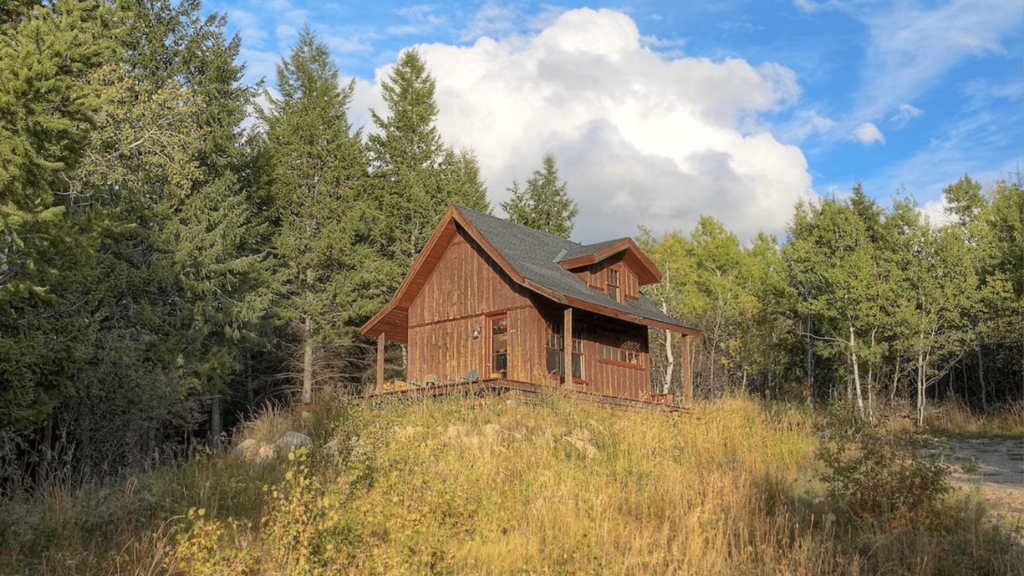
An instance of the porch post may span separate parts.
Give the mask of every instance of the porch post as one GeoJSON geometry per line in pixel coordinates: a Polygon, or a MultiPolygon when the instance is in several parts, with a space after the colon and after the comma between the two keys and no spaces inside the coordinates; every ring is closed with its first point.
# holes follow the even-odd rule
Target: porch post
{"type": "Polygon", "coordinates": [[[690,350],[691,340],[691,336],[683,334],[681,338],[682,350],[683,390],[683,399],[682,406],[689,407],[693,405],[692,382],[692,371],[690,350]]]}
{"type": "Polygon", "coordinates": [[[572,308],[570,307],[564,311],[563,344],[564,375],[563,386],[570,386],[572,383],[572,308]]]}
{"type": "Polygon", "coordinates": [[[376,390],[378,394],[384,393],[384,351],[386,336],[383,331],[377,339],[376,390]]]}

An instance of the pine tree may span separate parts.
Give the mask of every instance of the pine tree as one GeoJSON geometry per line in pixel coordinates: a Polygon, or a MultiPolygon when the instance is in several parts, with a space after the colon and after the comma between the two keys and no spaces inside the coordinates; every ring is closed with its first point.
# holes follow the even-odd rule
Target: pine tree
{"type": "Polygon", "coordinates": [[[99,238],[92,223],[82,224],[69,219],[63,174],[79,165],[101,104],[95,73],[114,57],[116,47],[110,42],[111,20],[107,5],[90,0],[61,0],[45,6],[23,1],[8,6],[0,16],[0,427],[13,426],[19,429],[37,424],[72,391],[71,378],[90,347],[88,333],[93,321],[76,290],[87,277],[99,238]]]}
{"type": "MultiPolygon", "coordinates": [[[[452,176],[452,154],[445,146],[435,125],[438,109],[435,99],[435,83],[418,51],[411,49],[403,52],[390,77],[382,82],[382,96],[389,109],[385,118],[376,111],[370,111],[378,133],[368,136],[368,150],[371,181],[366,190],[366,197],[377,212],[374,242],[383,259],[380,280],[390,293],[397,288],[449,204],[460,200],[460,186],[452,176]]],[[[476,203],[471,194],[466,200],[476,203]]]]}
{"type": "Polygon", "coordinates": [[[242,69],[234,63],[239,43],[223,38],[223,17],[199,18],[197,2],[130,2],[118,2],[116,41],[119,45],[118,66],[106,66],[92,76],[103,97],[78,168],[61,173],[61,196],[71,223],[95,230],[101,239],[100,249],[89,265],[76,268],[77,280],[67,293],[92,322],[75,330],[90,341],[73,374],[74,397],[59,408],[80,460],[115,471],[123,466],[143,467],[167,438],[180,439],[205,419],[204,397],[223,392],[238,369],[249,331],[264,317],[266,262],[255,243],[253,215],[237,176],[247,161],[238,134],[252,90],[240,84],[242,69]]]}
{"type": "Polygon", "coordinates": [[[282,299],[277,309],[298,330],[302,344],[302,401],[311,402],[314,380],[314,357],[319,347],[346,343],[354,335],[359,321],[369,316],[376,306],[370,275],[365,273],[372,258],[365,238],[367,218],[358,189],[365,179],[366,165],[359,132],[354,132],[346,116],[354,85],[338,89],[338,72],[325,43],[318,40],[307,24],[291,53],[277,66],[277,82],[282,98],[269,97],[270,107],[263,117],[266,124],[267,150],[275,168],[272,198],[274,226],[273,251],[280,264],[274,280],[282,299]]]}
{"type": "Polygon", "coordinates": [[[509,221],[568,239],[574,227],[574,219],[578,213],[577,203],[567,194],[567,184],[559,181],[555,157],[551,152],[544,154],[541,169],[535,170],[528,180],[525,189],[520,189],[517,181],[513,182],[510,201],[500,204],[508,216],[509,221]]]}
{"type": "Polygon", "coordinates": [[[487,198],[487,189],[481,177],[479,164],[476,154],[472,149],[465,148],[457,152],[447,150],[443,165],[450,172],[452,181],[448,186],[452,193],[451,203],[461,205],[490,215],[491,211],[490,203],[487,198]]]}

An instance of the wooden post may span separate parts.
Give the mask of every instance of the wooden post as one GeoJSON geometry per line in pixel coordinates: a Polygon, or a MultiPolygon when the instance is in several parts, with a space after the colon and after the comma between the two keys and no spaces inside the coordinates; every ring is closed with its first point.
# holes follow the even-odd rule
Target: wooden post
{"type": "Polygon", "coordinates": [[[572,383],[572,308],[570,307],[564,311],[563,344],[564,366],[563,364],[564,375],[563,386],[570,386],[572,383]]]}
{"type": "Polygon", "coordinates": [[[683,380],[683,400],[682,405],[685,407],[691,407],[693,404],[692,381],[692,367],[690,351],[691,340],[691,336],[683,334],[681,339],[683,380]]]}
{"type": "Polygon", "coordinates": [[[377,393],[380,394],[384,392],[384,352],[386,336],[383,332],[377,339],[377,356],[376,389],[377,393]]]}

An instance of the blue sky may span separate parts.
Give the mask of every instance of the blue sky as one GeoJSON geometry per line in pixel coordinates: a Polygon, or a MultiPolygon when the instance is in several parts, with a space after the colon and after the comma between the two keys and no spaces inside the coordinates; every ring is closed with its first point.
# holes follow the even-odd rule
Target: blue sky
{"type": "Polygon", "coordinates": [[[448,144],[476,150],[493,205],[505,200],[513,177],[525,182],[547,150],[556,153],[561,174],[581,207],[573,239],[585,242],[635,234],[640,223],[660,232],[692,229],[699,214],[713,214],[744,239],[759,231],[782,233],[797,199],[848,192],[857,179],[883,204],[902,189],[913,195],[927,212],[939,215],[942,188],[966,173],[986,184],[1024,168],[1024,5],[1018,0],[955,0],[938,2],[790,1],[643,2],[568,4],[470,2],[436,4],[368,3],[308,3],[295,0],[209,0],[203,11],[227,13],[229,31],[240,33],[249,82],[264,77],[272,90],[275,63],[293,47],[297,31],[307,21],[331,48],[341,74],[358,82],[350,116],[356,126],[368,123],[370,108],[385,112],[378,86],[403,49],[417,46],[438,82],[439,127],[448,144]]]}

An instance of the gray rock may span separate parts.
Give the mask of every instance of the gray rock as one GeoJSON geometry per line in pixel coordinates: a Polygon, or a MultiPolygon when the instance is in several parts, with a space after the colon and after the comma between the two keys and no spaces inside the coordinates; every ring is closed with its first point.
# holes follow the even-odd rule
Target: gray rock
{"type": "Polygon", "coordinates": [[[259,445],[254,439],[246,439],[235,447],[231,453],[234,457],[244,461],[248,461],[254,458],[259,449],[259,445]]]}
{"type": "Polygon", "coordinates": [[[275,458],[276,454],[275,448],[268,444],[261,444],[258,449],[253,460],[258,465],[262,465],[271,461],[275,458]]]}
{"type": "Polygon", "coordinates": [[[284,450],[289,450],[305,446],[310,449],[313,445],[313,441],[309,436],[299,433],[293,431],[289,431],[282,436],[275,442],[275,446],[284,450]]]}

